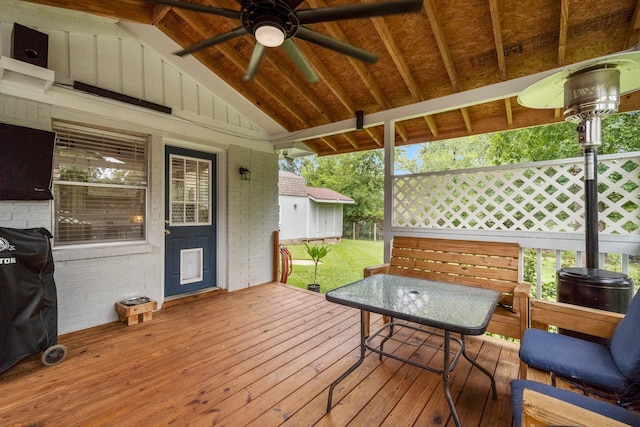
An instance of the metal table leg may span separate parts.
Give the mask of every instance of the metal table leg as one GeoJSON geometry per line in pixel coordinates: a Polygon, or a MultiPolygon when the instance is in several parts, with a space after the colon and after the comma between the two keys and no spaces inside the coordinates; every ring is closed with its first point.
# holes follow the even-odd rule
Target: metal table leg
{"type": "Polygon", "coordinates": [[[466,359],[480,370],[486,375],[490,378],[492,391],[492,396],[495,401],[497,398],[497,391],[494,377],[487,369],[482,366],[473,358],[466,353],[465,339],[465,335],[461,335],[462,346],[462,353],[466,359]]]}
{"type": "Polygon", "coordinates": [[[357,368],[364,360],[366,347],[365,346],[366,333],[365,328],[365,321],[369,320],[366,318],[365,311],[361,309],[361,317],[360,321],[361,329],[360,356],[359,360],[342,374],[330,385],[328,397],[327,409],[327,413],[331,411],[332,405],[332,396],[335,386],[345,378],[357,368]]]}
{"type": "Polygon", "coordinates": [[[455,423],[456,427],[461,427],[460,421],[450,392],[449,380],[450,378],[450,372],[451,368],[449,359],[450,357],[450,333],[447,329],[444,332],[444,368],[442,372],[443,380],[444,391],[447,402],[450,408],[451,414],[455,423]]]}

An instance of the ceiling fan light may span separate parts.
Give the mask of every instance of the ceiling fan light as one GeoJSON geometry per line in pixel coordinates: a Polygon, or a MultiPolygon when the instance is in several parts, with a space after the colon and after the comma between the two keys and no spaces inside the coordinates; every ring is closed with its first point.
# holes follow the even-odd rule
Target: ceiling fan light
{"type": "Polygon", "coordinates": [[[265,25],[258,27],[255,31],[255,37],[258,42],[264,46],[269,47],[276,47],[281,46],[285,39],[285,35],[283,31],[279,28],[275,26],[271,25],[265,25]]]}

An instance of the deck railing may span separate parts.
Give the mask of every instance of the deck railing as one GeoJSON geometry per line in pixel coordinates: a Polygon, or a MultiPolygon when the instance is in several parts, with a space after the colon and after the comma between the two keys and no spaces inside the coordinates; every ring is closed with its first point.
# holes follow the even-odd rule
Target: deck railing
{"type": "MultiPolygon", "coordinates": [[[[486,168],[392,176],[392,214],[389,239],[395,234],[422,236],[518,242],[524,251],[535,253],[536,296],[542,295],[541,284],[552,279],[543,275],[542,255],[555,255],[557,271],[568,262],[573,266],[583,266],[585,245],[584,214],[583,157],[559,160],[486,168]]],[[[640,253],[640,152],[599,156],[598,163],[599,258],[601,267],[628,274],[630,265],[640,253]]]]}

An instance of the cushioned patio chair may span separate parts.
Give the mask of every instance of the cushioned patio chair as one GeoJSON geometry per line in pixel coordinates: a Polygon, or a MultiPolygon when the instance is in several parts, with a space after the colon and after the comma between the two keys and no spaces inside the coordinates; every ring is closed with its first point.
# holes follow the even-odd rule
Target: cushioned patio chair
{"type": "Polygon", "coordinates": [[[600,427],[621,425],[640,426],[640,416],[632,411],[603,401],[570,391],[561,389],[545,384],[528,380],[515,380],[511,382],[512,398],[512,403],[515,427],[520,427],[524,425],[569,425],[596,426],[600,427]]]}
{"type": "Polygon", "coordinates": [[[616,400],[620,406],[637,407],[640,395],[640,296],[636,294],[621,321],[617,324],[609,345],[605,345],[565,335],[551,333],[544,330],[530,328],[524,332],[519,353],[521,360],[529,366],[563,378],[589,392],[616,400]]]}

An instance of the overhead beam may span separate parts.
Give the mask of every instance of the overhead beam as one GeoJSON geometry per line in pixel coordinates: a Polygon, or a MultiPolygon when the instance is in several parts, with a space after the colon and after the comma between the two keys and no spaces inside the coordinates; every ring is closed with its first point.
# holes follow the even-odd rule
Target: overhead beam
{"type": "MultiPolygon", "coordinates": [[[[365,129],[370,126],[378,126],[389,120],[396,120],[401,121],[454,110],[466,107],[517,96],[521,91],[538,81],[561,70],[563,68],[557,68],[474,89],[424,101],[363,116],[365,129]]],[[[352,118],[342,121],[294,132],[277,135],[270,141],[280,143],[302,141],[339,133],[355,130],[355,122],[352,118]]]]}

